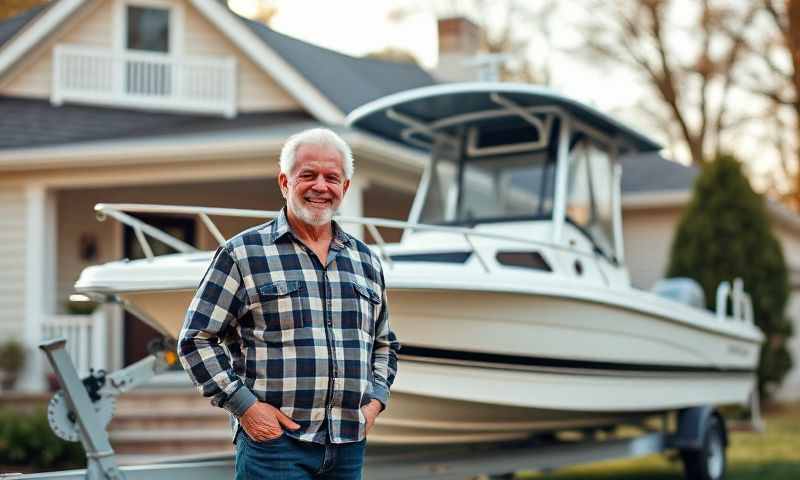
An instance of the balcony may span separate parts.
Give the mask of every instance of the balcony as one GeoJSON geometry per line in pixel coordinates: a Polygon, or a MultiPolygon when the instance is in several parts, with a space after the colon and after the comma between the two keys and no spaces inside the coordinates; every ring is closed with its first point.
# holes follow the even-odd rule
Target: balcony
{"type": "Polygon", "coordinates": [[[217,114],[232,118],[236,113],[236,60],[232,58],[198,57],[187,56],[178,58],[164,54],[127,51],[122,53],[82,46],[61,44],[54,48],[52,103],[58,105],[67,100],[92,104],[162,110],[217,114]]]}

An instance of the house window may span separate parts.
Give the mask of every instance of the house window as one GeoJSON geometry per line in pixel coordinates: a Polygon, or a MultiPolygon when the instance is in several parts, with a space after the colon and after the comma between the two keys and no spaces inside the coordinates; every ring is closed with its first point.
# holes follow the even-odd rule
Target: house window
{"type": "MultiPolygon", "coordinates": [[[[136,6],[129,5],[126,10],[127,20],[127,36],[126,45],[127,49],[143,53],[169,54],[170,20],[170,10],[163,8],[136,6]]],[[[135,95],[145,97],[165,97],[170,96],[173,89],[173,65],[162,59],[143,58],[139,56],[125,60],[125,91],[130,95],[135,95]]]]}
{"type": "Polygon", "coordinates": [[[169,51],[169,10],[160,8],[132,6],[127,6],[127,49],[166,53],[169,51]]]}

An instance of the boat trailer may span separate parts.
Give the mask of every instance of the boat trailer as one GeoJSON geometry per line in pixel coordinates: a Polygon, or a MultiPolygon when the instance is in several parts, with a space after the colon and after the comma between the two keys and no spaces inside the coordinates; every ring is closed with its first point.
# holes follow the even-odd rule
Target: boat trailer
{"type": "MultiPolygon", "coordinates": [[[[678,410],[675,428],[671,432],[666,413],[660,429],[626,438],[619,438],[609,434],[598,439],[589,431],[582,440],[571,441],[559,440],[553,435],[535,436],[527,440],[486,445],[406,447],[402,446],[380,446],[368,447],[363,476],[368,480],[467,479],[512,479],[517,471],[550,471],[568,466],[612,459],[620,459],[678,450],[683,458],[687,480],[720,480],[724,478],[726,457],[727,433],[724,420],[713,407],[705,406],[678,410]]],[[[234,469],[232,452],[215,456],[176,457],[168,461],[146,465],[119,466],[106,429],[112,416],[115,398],[150,379],[174,362],[174,352],[165,348],[119,371],[106,375],[100,372],[81,380],[65,349],[66,339],[53,339],[40,345],[52,367],[61,386],[48,407],[48,418],[55,433],[62,438],[81,442],[86,453],[87,469],[31,474],[0,474],[0,479],[29,480],[206,480],[232,478],[234,469]]]]}

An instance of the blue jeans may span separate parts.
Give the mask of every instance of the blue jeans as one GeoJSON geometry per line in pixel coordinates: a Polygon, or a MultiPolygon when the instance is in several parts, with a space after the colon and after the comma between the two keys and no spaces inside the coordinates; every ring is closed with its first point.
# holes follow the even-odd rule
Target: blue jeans
{"type": "Polygon", "coordinates": [[[253,441],[241,428],[236,437],[235,480],[361,480],[366,440],[353,443],[324,445],[296,440],[284,434],[276,439],[260,442],[253,441]]]}

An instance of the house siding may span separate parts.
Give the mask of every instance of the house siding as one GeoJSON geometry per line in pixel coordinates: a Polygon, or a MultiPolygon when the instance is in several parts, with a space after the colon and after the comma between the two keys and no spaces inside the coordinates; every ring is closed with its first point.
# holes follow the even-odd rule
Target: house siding
{"type": "Polygon", "coordinates": [[[16,96],[38,98],[49,98],[52,90],[53,60],[53,49],[58,43],[69,44],[76,44],[98,48],[112,49],[112,1],[100,1],[89,5],[82,15],[78,15],[68,21],[60,33],[55,35],[34,50],[29,56],[29,60],[23,62],[11,73],[7,82],[0,85],[0,94],[11,96],[16,96]]]}
{"type": "Polygon", "coordinates": [[[782,225],[776,225],[773,221],[773,228],[781,244],[785,260],[790,273],[790,279],[791,291],[785,314],[792,321],[795,334],[789,341],[787,347],[793,359],[795,366],[787,375],[777,395],[779,399],[795,401],[800,400],[800,279],[797,274],[800,270],[800,235],[788,229],[782,225]]]}
{"type": "Polygon", "coordinates": [[[224,56],[236,58],[237,66],[237,107],[239,111],[277,111],[302,109],[300,104],[249,59],[231,42],[195,9],[187,6],[185,16],[185,37],[184,46],[186,55],[209,56],[224,56]]]}
{"type": "Polygon", "coordinates": [[[669,257],[674,231],[680,218],[681,208],[672,208],[636,210],[627,210],[623,212],[623,234],[625,250],[625,262],[629,271],[631,282],[636,288],[648,290],[660,279],[664,276],[668,265],[669,257]]]}
{"type": "MultiPolygon", "coordinates": [[[[242,112],[255,111],[275,111],[298,110],[302,108],[299,103],[250,60],[231,42],[187,2],[183,2],[184,8],[183,40],[179,43],[183,45],[182,55],[212,57],[234,57],[237,64],[237,109],[242,112]]],[[[114,29],[114,0],[100,1],[94,6],[90,5],[85,13],[70,20],[61,31],[33,51],[28,60],[21,63],[0,86],[0,95],[39,98],[49,98],[52,90],[53,60],[53,48],[59,44],[81,45],[94,48],[113,49],[114,29]]]]}
{"type": "Polygon", "coordinates": [[[25,192],[24,188],[3,186],[0,190],[0,336],[5,339],[10,338],[22,339],[24,331],[21,326],[25,313],[25,300],[24,289],[26,274],[26,254],[25,250],[26,240],[27,213],[25,192]]]}

